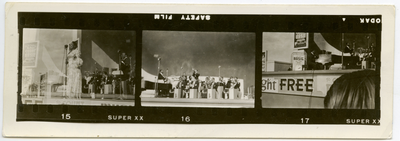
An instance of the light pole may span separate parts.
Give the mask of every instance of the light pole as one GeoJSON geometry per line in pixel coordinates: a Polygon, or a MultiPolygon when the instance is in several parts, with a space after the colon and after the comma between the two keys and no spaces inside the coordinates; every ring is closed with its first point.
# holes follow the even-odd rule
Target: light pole
{"type": "Polygon", "coordinates": [[[160,67],[161,56],[160,58],[158,54],[154,54],[154,57],[157,58],[158,62],[157,73],[156,79],[155,86],[156,95],[158,95],[158,78],[160,67]]]}

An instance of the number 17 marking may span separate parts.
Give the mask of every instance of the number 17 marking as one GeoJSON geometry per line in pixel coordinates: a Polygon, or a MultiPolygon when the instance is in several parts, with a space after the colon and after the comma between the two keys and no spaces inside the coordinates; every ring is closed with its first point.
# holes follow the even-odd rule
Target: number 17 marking
{"type": "Polygon", "coordinates": [[[308,124],[309,118],[301,118],[301,123],[303,123],[308,124]]]}

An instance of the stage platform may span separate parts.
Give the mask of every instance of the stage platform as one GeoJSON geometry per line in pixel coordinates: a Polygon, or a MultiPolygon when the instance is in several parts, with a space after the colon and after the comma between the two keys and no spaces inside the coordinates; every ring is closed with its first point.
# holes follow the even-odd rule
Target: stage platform
{"type": "MultiPolygon", "coordinates": [[[[134,95],[130,94],[131,95],[124,95],[122,100],[120,99],[121,95],[119,94],[95,94],[95,99],[91,99],[90,94],[82,94],[82,99],[66,99],[61,96],[63,95],[55,94],[50,98],[47,98],[43,96],[39,97],[31,97],[23,96],[22,98],[23,104],[33,104],[56,105],[79,105],[102,106],[134,106],[135,101],[134,99],[134,95]]],[[[176,98],[159,98],[141,97],[141,105],[145,107],[204,107],[227,108],[254,108],[254,99],[198,99],[176,98]]]]}
{"type": "Polygon", "coordinates": [[[200,99],[196,99],[176,98],[141,98],[142,100],[142,106],[155,107],[207,107],[228,108],[254,108],[254,99],[204,99],[206,98],[200,99]]]}

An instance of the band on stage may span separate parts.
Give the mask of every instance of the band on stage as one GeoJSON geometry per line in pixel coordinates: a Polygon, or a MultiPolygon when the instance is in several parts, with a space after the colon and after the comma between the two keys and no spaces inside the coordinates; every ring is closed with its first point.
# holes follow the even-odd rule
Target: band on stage
{"type": "MultiPolygon", "coordinates": [[[[193,71],[192,75],[182,74],[179,78],[179,82],[173,87],[169,93],[174,93],[174,98],[197,98],[220,99],[237,99],[238,95],[240,95],[240,83],[237,77],[230,77],[226,82],[221,75],[216,81],[214,77],[207,76],[204,81],[199,79],[200,74],[197,69],[192,69],[193,71]],[[235,91],[236,95],[230,94],[229,95],[230,91],[235,91]]],[[[160,69],[158,76],[158,79],[164,80],[164,83],[170,83],[168,79],[163,75],[163,71],[160,69]]],[[[159,90],[159,93],[162,93],[162,90],[159,90]]]]}

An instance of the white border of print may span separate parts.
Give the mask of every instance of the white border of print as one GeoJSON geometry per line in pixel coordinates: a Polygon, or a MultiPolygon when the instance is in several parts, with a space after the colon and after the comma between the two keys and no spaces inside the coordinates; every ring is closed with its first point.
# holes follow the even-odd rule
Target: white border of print
{"type": "Polygon", "coordinates": [[[7,3],[5,9],[6,9],[5,26],[6,27],[5,40],[4,79],[8,83],[4,83],[3,92],[3,135],[10,137],[133,137],[140,138],[145,137],[156,138],[160,137],[171,138],[282,138],[384,138],[382,139],[391,138],[393,128],[393,109],[394,43],[394,16],[395,14],[393,6],[382,6],[329,5],[313,5],[240,5],[194,5],[172,4],[114,4],[64,3],[7,3]],[[17,80],[18,52],[17,11],[32,12],[68,12],[91,13],[177,13],[226,14],[285,14],[340,15],[371,15],[382,14],[382,46],[381,99],[381,126],[356,125],[290,125],[268,124],[247,124],[217,125],[219,124],[201,125],[163,124],[104,124],[41,122],[16,122],[17,84],[17,80]]]}

